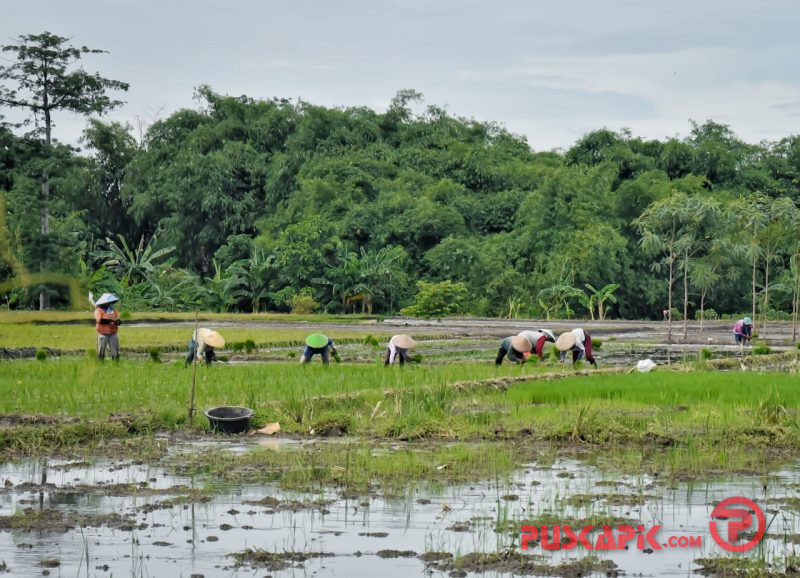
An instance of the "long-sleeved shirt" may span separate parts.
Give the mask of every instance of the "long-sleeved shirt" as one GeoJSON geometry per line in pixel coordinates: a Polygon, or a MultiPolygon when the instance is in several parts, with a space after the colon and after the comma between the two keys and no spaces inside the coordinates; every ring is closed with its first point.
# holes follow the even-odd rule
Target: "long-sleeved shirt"
{"type": "Polygon", "coordinates": [[[94,316],[96,323],[96,332],[102,335],[115,335],[118,331],[118,327],[117,322],[119,318],[119,314],[112,306],[99,306],[95,308],[94,316]]]}
{"type": "Polygon", "coordinates": [[[547,340],[547,336],[545,333],[538,331],[531,331],[523,331],[519,334],[526,337],[531,343],[537,356],[542,360],[544,359],[543,348],[547,340]]]}
{"type": "Polygon", "coordinates": [[[394,363],[398,350],[404,349],[406,348],[401,348],[396,345],[395,340],[396,336],[394,336],[390,339],[388,348],[389,350],[389,356],[388,363],[390,364],[394,363]]]}
{"type": "Polygon", "coordinates": [[[734,334],[741,335],[748,337],[748,338],[752,336],[752,325],[744,325],[744,320],[739,320],[734,324],[733,329],[734,334]]]}

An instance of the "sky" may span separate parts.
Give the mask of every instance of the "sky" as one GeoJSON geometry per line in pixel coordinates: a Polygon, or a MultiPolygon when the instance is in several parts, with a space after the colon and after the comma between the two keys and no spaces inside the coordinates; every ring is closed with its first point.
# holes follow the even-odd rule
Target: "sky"
{"type": "MultiPolygon", "coordinates": [[[[19,35],[48,31],[71,38],[75,44],[110,51],[83,61],[87,70],[130,83],[125,105],[107,116],[138,129],[181,108],[199,106],[193,98],[195,87],[206,83],[218,93],[263,98],[281,97],[329,106],[367,106],[382,112],[399,89],[412,88],[424,94],[425,103],[445,108],[451,115],[501,123],[511,132],[525,137],[534,150],[566,149],[588,131],[606,127],[613,130],[629,128],[634,135],[649,138],[686,137],[692,120],[726,123],[745,141],[777,140],[800,131],[800,0],[794,0],[561,0],[102,0],[38,0],[34,2],[0,0],[0,44],[12,44],[19,35]]],[[[63,112],[56,117],[55,137],[75,144],[86,121],[63,112]]],[[[9,63],[7,54],[0,54],[0,62],[9,63]]]]}

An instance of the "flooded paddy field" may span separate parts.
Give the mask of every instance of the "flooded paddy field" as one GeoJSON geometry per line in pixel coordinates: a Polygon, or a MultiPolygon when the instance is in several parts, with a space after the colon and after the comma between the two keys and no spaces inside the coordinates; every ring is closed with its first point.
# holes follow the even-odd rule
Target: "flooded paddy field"
{"type": "MultiPolygon", "coordinates": [[[[704,567],[698,560],[718,557],[721,552],[708,533],[713,507],[729,496],[754,496],[767,513],[770,528],[758,554],[767,559],[778,558],[798,540],[798,464],[790,463],[768,475],[732,475],[713,480],[663,481],[648,474],[626,474],[576,458],[533,458],[515,469],[492,478],[457,484],[431,479],[388,491],[378,485],[362,493],[321,486],[310,492],[285,490],[279,482],[221,482],[203,474],[180,475],[181,456],[204,448],[182,447],[154,463],[120,460],[99,460],[91,463],[46,459],[13,461],[0,466],[0,555],[9,576],[28,576],[49,569],[50,575],[219,576],[306,575],[329,576],[358,575],[408,576],[427,572],[439,575],[498,575],[523,574],[573,576],[593,575],[688,576],[704,567]],[[521,525],[568,524],[576,528],[592,525],[662,526],[657,536],[661,550],[635,548],[635,540],[622,549],[590,551],[582,548],[547,551],[539,540],[520,550],[521,525]],[[702,545],[689,548],[670,547],[668,539],[700,536],[702,545]]],[[[222,452],[251,452],[258,443],[222,443],[222,452]]],[[[299,442],[283,441],[257,451],[296,452],[299,442]]],[[[595,528],[586,538],[593,545],[603,532],[595,528]]],[[[380,452],[403,451],[396,448],[374,449],[380,452]]]]}
{"type": "MultiPolygon", "coordinates": [[[[797,349],[790,342],[787,325],[773,324],[770,355],[737,354],[726,322],[707,324],[701,337],[693,324],[689,339],[666,343],[663,325],[620,322],[580,323],[602,342],[595,350],[600,369],[560,365],[547,346],[545,362],[493,365],[500,338],[526,328],[548,326],[558,333],[574,323],[464,320],[423,321],[387,320],[323,326],[339,342],[343,365],[297,364],[306,323],[214,322],[232,344],[249,335],[257,347],[224,351],[230,362],[197,367],[197,410],[236,404],[255,410],[251,429],[279,422],[278,436],[214,436],[202,412],[188,419],[191,370],[183,367],[181,351],[189,324],[123,325],[123,362],[102,365],[67,347],[44,360],[17,359],[0,363],[0,576],[410,576],[658,576],[665,575],[776,576],[793,573],[800,562],[800,396],[797,349]],[[709,525],[716,520],[723,533],[736,517],[713,511],[722,500],[738,496],[751,499],[764,514],[764,537],[747,553],[729,553],[713,539],[709,525]],[[386,369],[379,361],[387,336],[404,331],[419,337],[420,362],[386,369]],[[157,362],[136,345],[126,354],[125,339],[141,344],[154,331],[161,355],[157,362]],[[654,359],[659,369],[646,375],[630,371],[637,360],[654,359]],[[587,525],[586,543],[571,544],[567,525],[576,534],[587,525]],[[610,526],[612,549],[586,548],[609,543],[603,526],[610,526]]],[[[43,330],[57,336],[67,325],[27,327],[14,337],[0,331],[5,344],[21,345],[43,330]]],[[[758,529],[754,516],[738,538],[741,545],[758,529]]]]}

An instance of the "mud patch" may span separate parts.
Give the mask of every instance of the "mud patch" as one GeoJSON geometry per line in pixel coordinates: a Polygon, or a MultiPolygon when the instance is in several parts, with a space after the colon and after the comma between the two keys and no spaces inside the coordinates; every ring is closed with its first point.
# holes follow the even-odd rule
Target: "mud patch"
{"type": "Polygon", "coordinates": [[[436,560],[426,561],[426,568],[461,575],[462,572],[490,572],[511,573],[517,575],[528,575],[557,576],[565,578],[575,578],[597,573],[612,577],[620,576],[619,569],[615,563],[609,560],[601,560],[592,556],[580,559],[567,561],[557,565],[546,564],[541,557],[521,553],[515,550],[507,550],[499,553],[471,553],[457,558],[445,558],[436,560]]]}
{"type": "Polygon", "coordinates": [[[260,506],[267,508],[267,513],[282,512],[297,512],[305,510],[317,510],[323,513],[328,513],[326,507],[332,504],[333,500],[321,500],[305,501],[301,502],[296,500],[280,500],[271,496],[268,496],[258,500],[245,500],[241,504],[260,506]]]}
{"type": "Polygon", "coordinates": [[[80,527],[105,527],[127,531],[133,530],[135,526],[135,519],[130,515],[122,515],[115,513],[96,515],[80,514],[74,511],[63,511],[50,509],[42,510],[35,510],[28,508],[21,513],[10,516],[0,516],[0,531],[18,530],[23,532],[42,531],[64,533],[80,527]]]}
{"type": "Polygon", "coordinates": [[[229,556],[233,557],[237,566],[246,565],[265,569],[269,571],[279,571],[288,568],[291,564],[301,568],[303,564],[308,559],[336,556],[334,554],[322,552],[271,552],[260,549],[248,549],[242,552],[230,554],[229,556]]]}
{"type": "Polygon", "coordinates": [[[387,559],[396,558],[407,558],[416,557],[417,553],[411,550],[400,550],[384,549],[377,552],[376,551],[376,555],[381,558],[387,559]]]}

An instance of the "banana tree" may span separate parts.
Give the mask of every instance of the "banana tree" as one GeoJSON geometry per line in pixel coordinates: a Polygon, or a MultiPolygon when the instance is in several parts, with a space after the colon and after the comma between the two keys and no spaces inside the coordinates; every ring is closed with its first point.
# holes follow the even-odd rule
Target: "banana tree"
{"type": "MultiPolygon", "coordinates": [[[[597,307],[598,315],[599,320],[605,320],[606,311],[605,306],[605,302],[617,303],[617,297],[613,294],[620,286],[620,284],[614,283],[610,283],[599,289],[596,289],[593,285],[586,283],[585,285],[590,292],[586,300],[597,307]]],[[[594,319],[594,315],[592,315],[592,319],[594,319]]],[[[589,312],[592,312],[591,307],[589,312]]]]}

